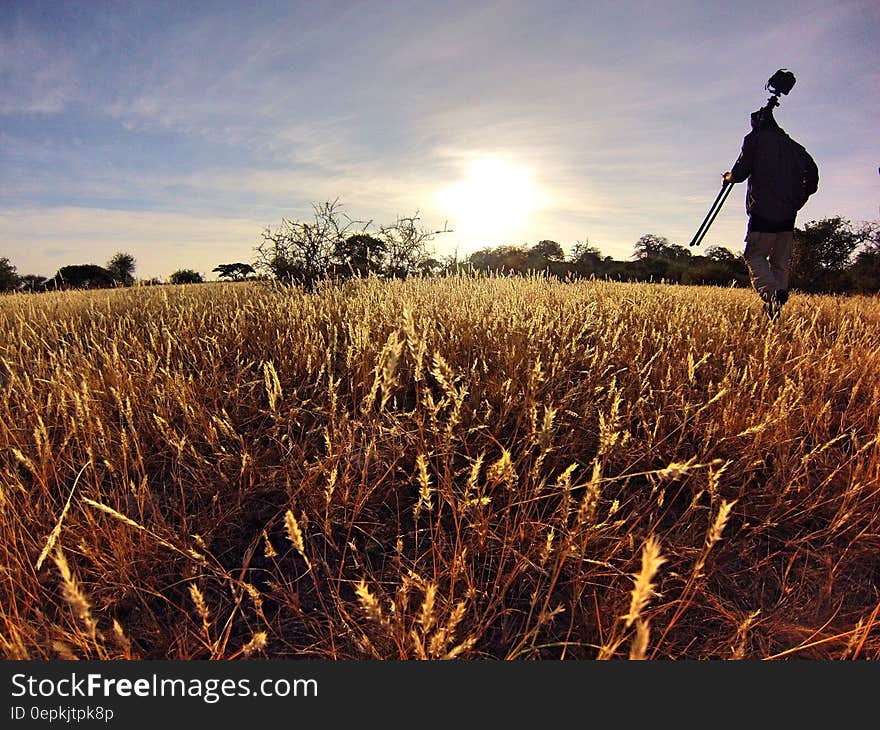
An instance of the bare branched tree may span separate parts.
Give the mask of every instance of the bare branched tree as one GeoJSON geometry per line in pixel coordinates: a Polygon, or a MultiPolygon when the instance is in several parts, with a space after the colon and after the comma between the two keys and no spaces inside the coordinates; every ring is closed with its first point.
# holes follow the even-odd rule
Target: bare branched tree
{"type": "Polygon", "coordinates": [[[310,289],[320,280],[331,275],[334,269],[336,254],[347,237],[357,232],[365,232],[367,225],[358,230],[359,222],[351,219],[342,211],[342,207],[337,200],[313,205],[313,222],[284,219],[279,227],[274,230],[267,228],[262,235],[262,241],[256,248],[255,268],[285,282],[298,283],[310,289]]]}
{"type": "Polygon", "coordinates": [[[428,249],[428,244],[437,234],[451,231],[444,225],[443,230],[429,231],[420,226],[418,212],[411,216],[400,217],[392,224],[379,226],[374,233],[368,232],[374,223],[352,220],[343,210],[338,200],[313,205],[314,221],[307,222],[282,219],[282,224],[275,230],[267,228],[262,235],[262,241],[256,248],[255,269],[282,281],[301,284],[310,290],[321,279],[379,274],[392,278],[400,278],[419,273],[435,273],[441,266],[428,249]]]}
{"type": "Polygon", "coordinates": [[[451,232],[445,223],[443,229],[432,231],[422,228],[419,224],[420,219],[417,211],[413,216],[399,216],[393,224],[379,226],[377,237],[384,243],[386,250],[386,274],[392,278],[404,278],[410,275],[429,272],[439,267],[439,263],[432,256],[427,244],[433,240],[434,236],[442,233],[451,232]]]}

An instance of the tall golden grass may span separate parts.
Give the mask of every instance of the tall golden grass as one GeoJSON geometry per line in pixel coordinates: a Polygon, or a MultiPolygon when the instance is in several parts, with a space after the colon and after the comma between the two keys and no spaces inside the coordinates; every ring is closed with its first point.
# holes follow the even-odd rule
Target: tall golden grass
{"type": "Polygon", "coordinates": [[[179,659],[265,657],[423,659],[878,659],[880,652],[880,305],[876,298],[793,297],[777,322],[768,323],[750,290],[492,277],[349,282],[310,293],[258,283],[166,287],[6,296],[0,300],[0,648],[5,658],[179,659]]]}

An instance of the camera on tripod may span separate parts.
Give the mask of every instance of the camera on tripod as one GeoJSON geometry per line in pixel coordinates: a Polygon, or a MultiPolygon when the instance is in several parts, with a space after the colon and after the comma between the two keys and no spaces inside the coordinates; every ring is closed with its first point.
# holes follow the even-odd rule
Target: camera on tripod
{"type": "Polygon", "coordinates": [[[773,107],[778,105],[778,100],[780,95],[787,95],[793,87],[796,81],[794,74],[790,71],[786,69],[779,69],[773,74],[765,85],[765,89],[771,92],[772,96],[768,100],[768,106],[773,107]]]}

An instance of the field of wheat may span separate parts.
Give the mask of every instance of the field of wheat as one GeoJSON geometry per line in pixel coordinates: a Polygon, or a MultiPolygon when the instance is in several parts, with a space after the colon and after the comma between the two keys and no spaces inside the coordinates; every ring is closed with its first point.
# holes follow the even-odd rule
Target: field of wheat
{"type": "Polygon", "coordinates": [[[793,296],[778,322],[768,322],[754,292],[738,289],[527,278],[364,280],[307,292],[260,283],[189,285],[7,296],[0,299],[0,647],[3,658],[172,659],[294,658],[331,659],[879,659],[880,649],[880,303],[877,299],[793,296]]]}

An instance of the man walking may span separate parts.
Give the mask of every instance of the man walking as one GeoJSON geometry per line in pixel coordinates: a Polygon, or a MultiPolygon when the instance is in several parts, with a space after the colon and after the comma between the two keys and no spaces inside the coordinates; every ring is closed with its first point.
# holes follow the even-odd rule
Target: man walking
{"type": "Polygon", "coordinates": [[[773,117],[772,106],[768,105],[751,114],[751,131],[744,137],[741,152],[732,169],[722,175],[723,183],[737,183],[747,180],[746,209],[749,218],[743,256],[747,264],[752,285],[763,301],[765,311],[771,320],[777,317],[781,307],[788,299],[790,264],[796,215],[818,187],[818,168],[806,149],[786,134],[773,117]]]}

